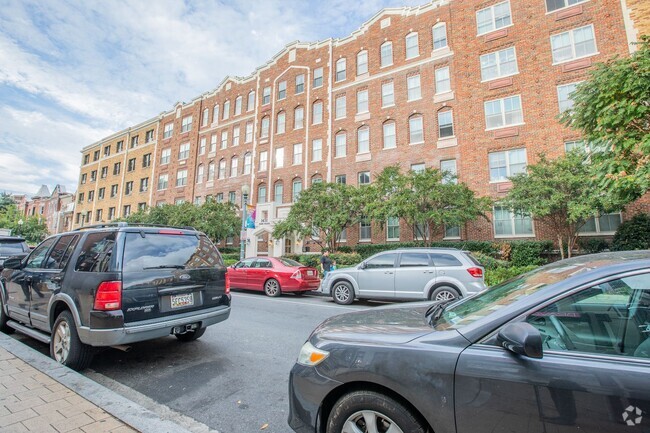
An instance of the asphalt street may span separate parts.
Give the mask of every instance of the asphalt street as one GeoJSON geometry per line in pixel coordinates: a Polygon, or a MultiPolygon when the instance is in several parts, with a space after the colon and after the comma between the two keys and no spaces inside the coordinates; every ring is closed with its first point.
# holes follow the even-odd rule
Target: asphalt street
{"type": "MultiPolygon", "coordinates": [[[[200,340],[189,343],[180,343],[172,336],[133,345],[128,353],[113,349],[105,350],[96,356],[90,368],[83,374],[133,399],[143,398],[167,407],[223,433],[249,433],[259,431],[273,433],[287,433],[291,431],[287,424],[288,408],[288,375],[302,345],[314,328],[326,318],[346,312],[377,307],[380,303],[356,303],[350,306],[340,306],[333,303],[330,298],[315,296],[300,297],[285,295],[279,298],[269,298],[260,293],[250,292],[234,292],[231,316],[227,321],[210,327],[200,340]]],[[[45,354],[48,346],[23,336],[13,335],[45,354]]]]}

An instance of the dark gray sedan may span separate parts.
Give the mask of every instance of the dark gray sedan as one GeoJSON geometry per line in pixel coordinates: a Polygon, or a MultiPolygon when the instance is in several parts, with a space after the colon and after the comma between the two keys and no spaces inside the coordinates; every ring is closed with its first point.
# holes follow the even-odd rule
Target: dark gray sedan
{"type": "Polygon", "coordinates": [[[357,433],[608,432],[650,432],[650,251],[597,254],[565,260],[542,267],[474,296],[446,305],[442,303],[412,303],[335,316],[318,326],[303,347],[290,376],[290,405],[289,424],[297,432],[357,433]]]}

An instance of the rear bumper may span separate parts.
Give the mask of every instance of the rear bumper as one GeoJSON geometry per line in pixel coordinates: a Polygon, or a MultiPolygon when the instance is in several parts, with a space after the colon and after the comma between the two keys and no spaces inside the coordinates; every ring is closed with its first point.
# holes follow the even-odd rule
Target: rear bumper
{"type": "Polygon", "coordinates": [[[88,327],[82,326],[78,328],[79,337],[83,343],[93,346],[110,346],[134,343],[162,337],[170,335],[173,327],[200,322],[200,327],[206,327],[226,320],[230,316],[231,307],[221,306],[207,310],[199,312],[191,312],[183,315],[179,315],[165,320],[157,319],[150,321],[144,321],[117,328],[103,329],[93,329],[88,327]]]}
{"type": "Polygon", "coordinates": [[[320,280],[305,280],[289,279],[291,280],[281,287],[283,292],[302,291],[318,290],[320,286],[320,280]]]}

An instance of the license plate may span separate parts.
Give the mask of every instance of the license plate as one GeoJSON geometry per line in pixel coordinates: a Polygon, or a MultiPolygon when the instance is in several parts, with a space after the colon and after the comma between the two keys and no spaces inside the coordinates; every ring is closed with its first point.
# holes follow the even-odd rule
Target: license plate
{"type": "Polygon", "coordinates": [[[194,305],[194,301],[193,293],[178,295],[171,295],[171,307],[172,309],[185,307],[194,305]]]}
{"type": "Polygon", "coordinates": [[[314,276],[315,274],[315,272],[311,270],[310,269],[307,273],[308,276],[314,276]]]}

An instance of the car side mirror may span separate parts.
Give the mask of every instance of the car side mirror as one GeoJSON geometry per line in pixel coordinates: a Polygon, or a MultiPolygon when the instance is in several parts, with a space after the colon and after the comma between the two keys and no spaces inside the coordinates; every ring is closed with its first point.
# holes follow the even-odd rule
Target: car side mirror
{"type": "Polygon", "coordinates": [[[527,357],[539,359],[543,357],[542,342],[542,336],[538,329],[534,327],[530,324],[525,322],[520,322],[516,323],[511,323],[503,327],[499,332],[497,336],[497,344],[514,353],[527,357]]]}
{"type": "Polygon", "coordinates": [[[3,266],[6,269],[12,269],[17,270],[22,268],[22,258],[20,257],[9,257],[4,261],[3,266]]]}
{"type": "Polygon", "coordinates": [[[361,262],[359,266],[360,269],[366,269],[367,265],[366,266],[366,262],[361,262]]]}

